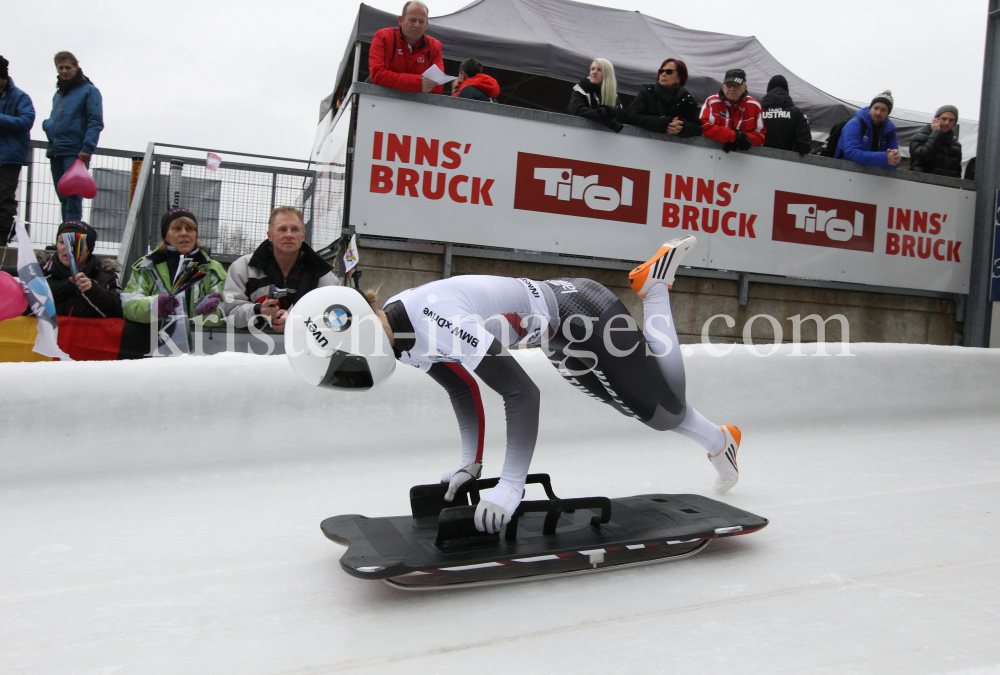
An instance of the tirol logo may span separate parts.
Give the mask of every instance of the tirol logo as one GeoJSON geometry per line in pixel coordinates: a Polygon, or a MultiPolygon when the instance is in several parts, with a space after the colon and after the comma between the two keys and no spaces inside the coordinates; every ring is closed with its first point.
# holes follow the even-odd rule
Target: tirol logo
{"type": "Polygon", "coordinates": [[[336,332],[341,332],[348,329],[351,325],[352,317],[351,313],[344,305],[334,305],[329,307],[324,311],[323,318],[324,323],[327,327],[336,332]]]}
{"type": "Polygon", "coordinates": [[[519,152],[517,166],[514,205],[515,209],[645,224],[647,220],[647,211],[650,175],[649,171],[519,152]]]}
{"type": "Polygon", "coordinates": [[[875,238],[876,205],[781,191],[775,191],[772,239],[777,241],[870,252],[874,252],[875,238]]]}

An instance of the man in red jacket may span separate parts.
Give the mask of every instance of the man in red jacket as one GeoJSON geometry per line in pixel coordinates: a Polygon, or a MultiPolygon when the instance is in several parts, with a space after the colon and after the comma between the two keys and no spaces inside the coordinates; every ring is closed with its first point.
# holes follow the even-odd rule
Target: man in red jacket
{"type": "Polygon", "coordinates": [[[369,53],[369,71],[372,83],[403,91],[441,93],[444,87],[421,75],[434,64],[444,72],[441,42],[424,34],[428,25],[428,8],[422,2],[411,0],[404,4],[402,15],[398,18],[399,26],[395,28],[385,28],[375,32],[369,53]]]}
{"type": "Polygon", "coordinates": [[[722,88],[719,93],[711,96],[705,101],[700,116],[704,135],[723,144],[723,150],[727,153],[734,149],[742,151],[764,144],[766,131],[763,120],[761,104],[747,94],[746,72],[741,69],[732,69],[726,72],[722,88]]]}

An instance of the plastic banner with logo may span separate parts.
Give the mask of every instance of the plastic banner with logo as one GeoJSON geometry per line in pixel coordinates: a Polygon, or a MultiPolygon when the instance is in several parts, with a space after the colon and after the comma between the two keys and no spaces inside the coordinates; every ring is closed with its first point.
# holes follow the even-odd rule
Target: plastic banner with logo
{"type": "Polygon", "coordinates": [[[684,260],[684,265],[873,285],[961,293],[968,293],[974,214],[975,192],[713,149],[363,95],[358,104],[350,218],[359,233],[639,261],[646,259],[665,240],[684,234],[696,234],[699,244],[684,260]]]}

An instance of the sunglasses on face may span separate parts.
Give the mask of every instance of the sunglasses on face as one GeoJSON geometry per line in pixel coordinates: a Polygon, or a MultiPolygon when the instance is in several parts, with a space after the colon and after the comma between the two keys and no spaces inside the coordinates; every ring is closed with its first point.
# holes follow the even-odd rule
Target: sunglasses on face
{"type": "Polygon", "coordinates": [[[658,75],[667,74],[667,75],[671,75],[678,71],[674,70],[676,69],[659,69],[658,71],[658,75]]]}

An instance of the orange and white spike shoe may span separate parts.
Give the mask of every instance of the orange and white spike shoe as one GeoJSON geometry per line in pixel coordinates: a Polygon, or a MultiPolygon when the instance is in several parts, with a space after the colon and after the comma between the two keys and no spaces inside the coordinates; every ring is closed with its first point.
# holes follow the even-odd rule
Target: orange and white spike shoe
{"type": "Polygon", "coordinates": [[[723,451],[714,456],[709,454],[709,459],[718,472],[718,476],[713,487],[717,494],[725,494],[738,482],[739,474],[737,463],[737,452],[739,448],[741,439],[741,432],[737,427],[730,425],[722,425],[721,428],[725,436],[725,445],[723,451]]]}
{"type": "Polygon", "coordinates": [[[690,234],[666,242],[650,260],[632,270],[629,275],[629,280],[632,288],[640,297],[644,297],[653,286],[658,283],[665,283],[669,288],[673,284],[676,271],[682,259],[697,243],[696,238],[690,234]]]}

